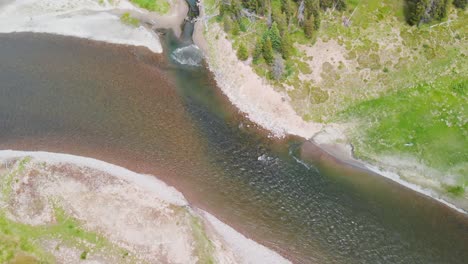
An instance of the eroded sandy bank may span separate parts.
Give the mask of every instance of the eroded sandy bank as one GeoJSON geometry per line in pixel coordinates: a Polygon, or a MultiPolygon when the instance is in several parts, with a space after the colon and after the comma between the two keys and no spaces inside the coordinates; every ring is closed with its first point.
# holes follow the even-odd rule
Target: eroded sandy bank
{"type": "Polygon", "coordinates": [[[294,110],[288,102],[290,98],[285,94],[279,93],[270,85],[256,74],[249,65],[239,60],[238,59],[230,41],[226,37],[226,33],[221,29],[217,23],[204,23],[203,19],[207,15],[201,1],[200,8],[200,15],[202,20],[196,23],[193,37],[194,41],[204,52],[209,68],[213,73],[219,87],[235,106],[251,120],[263,128],[269,130],[275,137],[283,137],[287,134],[296,135],[306,138],[310,138],[322,129],[322,125],[317,123],[309,122],[305,122],[294,110]]]}
{"type": "Polygon", "coordinates": [[[47,33],[84,38],[112,43],[146,47],[156,53],[162,53],[162,48],[159,39],[153,28],[169,28],[178,29],[187,13],[187,7],[183,0],[175,0],[171,2],[171,10],[164,16],[135,7],[127,0],[102,1],[96,0],[10,0],[0,5],[0,33],[26,32],[47,33]],[[120,17],[125,11],[141,21],[140,25],[134,26],[122,22],[120,17]]]}
{"type": "MultiPolygon", "coordinates": [[[[197,261],[213,261],[217,263],[259,263],[266,260],[270,263],[290,263],[278,254],[248,239],[211,215],[196,208],[191,208],[181,193],[152,176],[142,175],[118,166],[94,159],[64,154],[41,152],[25,152],[5,150],[0,152],[0,180],[3,187],[0,201],[1,213],[6,215],[7,220],[20,225],[16,231],[21,236],[21,224],[31,225],[28,230],[48,230],[45,234],[34,237],[33,245],[44,250],[47,254],[40,256],[70,263],[81,263],[84,251],[87,262],[102,263],[142,261],[164,263],[197,263],[197,261]],[[61,229],[62,224],[79,231],[70,233],[61,229]]],[[[22,252],[26,254],[34,254],[30,252],[22,252]]]]}

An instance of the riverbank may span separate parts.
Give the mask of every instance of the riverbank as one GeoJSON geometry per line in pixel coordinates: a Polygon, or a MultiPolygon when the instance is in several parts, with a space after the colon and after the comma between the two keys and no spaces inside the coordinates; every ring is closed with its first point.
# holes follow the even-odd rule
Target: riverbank
{"type": "Polygon", "coordinates": [[[159,38],[153,29],[169,28],[180,35],[180,27],[187,14],[188,8],[183,0],[174,0],[170,2],[170,11],[164,15],[142,9],[135,6],[127,0],[111,1],[97,1],[45,0],[36,1],[32,0],[24,1],[11,0],[0,5],[0,33],[29,32],[46,33],[77,37],[117,44],[144,46],[156,53],[162,53],[162,48],[159,38]],[[124,14],[132,19],[132,23],[126,22],[123,18],[124,14]]]}
{"type": "Polygon", "coordinates": [[[248,239],[206,212],[190,206],[181,193],[160,181],[154,176],[138,174],[118,166],[90,158],[47,152],[30,152],[3,150],[0,155],[2,189],[0,214],[2,218],[0,230],[9,230],[13,228],[16,236],[26,235],[17,249],[14,245],[7,247],[10,258],[3,261],[28,257],[43,260],[65,261],[69,263],[78,263],[83,260],[102,262],[115,261],[131,262],[135,261],[169,263],[175,262],[192,263],[196,261],[222,263],[255,263],[266,260],[270,263],[290,263],[278,254],[248,239]],[[24,249],[23,244],[30,247],[24,249]]]}
{"type": "MultiPolygon", "coordinates": [[[[458,211],[466,214],[468,210],[468,195],[456,196],[448,193],[445,186],[449,184],[437,170],[430,168],[409,157],[374,157],[370,160],[363,160],[356,157],[348,135],[352,125],[308,122],[298,115],[291,104],[291,100],[285,92],[275,88],[264,78],[258,76],[250,65],[250,61],[243,62],[238,59],[233,44],[218,23],[209,21],[216,13],[215,7],[209,7],[214,10],[206,10],[202,0],[200,3],[200,20],[196,24],[193,38],[195,42],[203,51],[207,59],[208,67],[213,73],[220,89],[238,109],[250,119],[261,127],[270,131],[273,137],[282,137],[287,134],[296,135],[311,141],[325,151],[343,161],[371,171],[394,181],[421,194],[429,196],[458,211]]],[[[308,54],[314,57],[318,54],[308,54]]]]}
{"type": "MultiPolygon", "coordinates": [[[[286,94],[278,92],[264,80],[255,74],[251,67],[247,64],[238,60],[236,53],[226,35],[224,31],[215,23],[211,24],[204,34],[204,27],[201,22],[197,22],[193,37],[194,41],[204,52],[209,68],[213,73],[220,88],[235,106],[251,120],[263,128],[269,130],[274,137],[283,137],[287,134],[297,135],[308,139],[321,130],[323,126],[317,123],[303,121],[301,117],[297,114],[288,102],[290,99],[286,94]]],[[[203,8],[201,9],[201,17],[205,16],[203,8]]]]}

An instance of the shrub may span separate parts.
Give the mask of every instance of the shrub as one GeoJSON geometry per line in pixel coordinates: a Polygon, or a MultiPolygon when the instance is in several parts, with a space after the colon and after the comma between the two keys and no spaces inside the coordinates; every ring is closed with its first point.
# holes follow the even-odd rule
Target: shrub
{"type": "Polygon", "coordinates": [[[464,190],[465,191],[463,186],[453,186],[449,185],[445,187],[446,191],[456,196],[460,196],[464,194],[464,190]]]}
{"type": "Polygon", "coordinates": [[[248,59],[249,55],[247,49],[243,43],[241,43],[237,52],[237,56],[240,60],[244,61],[248,59]]]}
{"type": "Polygon", "coordinates": [[[240,27],[238,22],[234,22],[232,25],[232,29],[231,31],[234,36],[235,36],[239,35],[240,31],[240,27]]]}
{"type": "Polygon", "coordinates": [[[128,25],[130,25],[136,27],[138,26],[140,22],[139,21],[138,19],[131,16],[130,13],[126,12],[127,13],[122,14],[121,18],[120,18],[122,22],[128,25]]]}

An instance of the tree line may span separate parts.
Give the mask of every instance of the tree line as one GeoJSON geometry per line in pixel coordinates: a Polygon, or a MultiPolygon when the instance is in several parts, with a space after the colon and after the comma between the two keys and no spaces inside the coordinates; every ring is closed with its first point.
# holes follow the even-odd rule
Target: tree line
{"type": "MultiPolygon", "coordinates": [[[[328,8],[333,8],[337,10],[346,10],[346,4],[345,0],[251,0],[222,0],[220,7],[220,15],[226,32],[230,32],[234,35],[238,35],[241,31],[247,31],[247,25],[246,20],[261,20],[266,22],[267,27],[255,41],[255,47],[252,53],[253,63],[264,62],[272,67],[272,74],[275,79],[280,79],[284,71],[285,60],[287,60],[294,54],[293,42],[290,32],[300,30],[308,38],[312,38],[315,32],[319,29],[321,21],[321,12],[328,8]]],[[[237,56],[242,60],[246,60],[249,56],[248,50],[242,42],[238,49],[237,56]]]]}
{"type": "MultiPolygon", "coordinates": [[[[419,25],[424,23],[428,23],[434,21],[439,21],[446,17],[449,6],[449,0],[406,0],[406,16],[407,22],[411,25],[419,25]]],[[[453,0],[453,5],[457,8],[461,9],[465,9],[467,5],[468,0],[453,0]]]]}
{"type": "MultiPolygon", "coordinates": [[[[251,54],[254,64],[266,62],[272,68],[271,73],[275,79],[280,79],[284,72],[286,62],[294,53],[292,32],[300,30],[306,38],[312,38],[321,25],[321,13],[327,9],[342,11],[347,9],[346,0],[221,0],[219,8],[220,14],[217,18],[224,24],[224,30],[231,33],[235,36],[247,31],[251,21],[261,20],[267,27],[256,34],[261,34],[255,39],[251,40],[256,43],[254,49],[245,47],[246,43],[241,43],[238,48],[237,54],[240,60],[247,60],[251,54]]],[[[406,0],[405,14],[407,21],[411,25],[418,25],[436,20],[440,20],[446,17],[450,1],[458,8],[465,9],[468,0],[406,0]]]]}

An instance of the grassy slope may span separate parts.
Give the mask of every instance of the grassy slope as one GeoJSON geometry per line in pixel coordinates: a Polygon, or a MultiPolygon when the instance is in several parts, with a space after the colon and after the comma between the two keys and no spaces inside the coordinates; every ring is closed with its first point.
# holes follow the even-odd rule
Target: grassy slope
{"type": "MultiPolygon", "coordinates": [[[[343,32],[348,36],[341,41],[347,47],[351,46],[353,35],[361,37],[356,31],[364,30],[365,35],[362,39],[365,45],[349,49],[355,52],[361,67],[360,57],[370,58],[365,53],[380,55],[380,61],[372,71],[364,89],[369,90],[361,93],[350,87],[355,95],[349,97],[343,92],[343,99],[349,99],[349,104],[345,103],[346,109],[338,114],[336,120],[343,122],[356,122],[357,128],[350,134],[358,156],[365,159],[374,160],[376,156],[409,156],[415,158],[421,163],[442,173],[445,178],[439,180],[465,188],[468,184],[468,112],[465,108],[468,97],[468,65],[466,61],[467,49],[467,30],[468,18],[466,14],[453,10],[448,19],[453,22],[440,25],[426,25],[421,28],[408,27],[404,22],[401,10],[402,1],[382,1],[383,5],[371,0],[361,2],[360,7],[361,13],[355,14],[354,26],[361,29],[343,32]],[[385,42],[393,43],[385,35],[393,37],[391,26],[394,32],[399,32],[401,43],[394,47],[396,54],[387,53],[381,50],[386,47],[385,42]],[[397,63],[392,63],[391,57],[399,58],[397,63]]],[[[330,27],[323,33],[337,40],[342,33],[339,28],[330,27]]],[[[448,186],[447,190],[455,194],[462,194],[461,189],[448,186]]],[[[346,87],[346,78],[342,84],[346,87]]]]}
{"type": "MultiPolygon", "coordinates": [[[[410,27],[404,22],[403,9],[403,1],[355,0],[348,13],[357,6],[350,28],[346,28],[332,20],[337,16],[330,13],[326,18],[319,36],[324,39],[333,39],[346,48],[348,59],[357,61],[356,71],[334,69],[324,76],[341,76],[339,80],[325,78],[322,87],[335,93],[331,100],[319,105],[312,105],[308,110],[308,114],[321,122],[323,114],[328,116],[330,121],[347,122],[357,124],[350,134],[358,158],[377,161],[379,156],[408,156],[414,158],[419,162],[442,173],[445,178],[438,180],[462,187],[468,186],[468,128],[467,123],[468,113],[466,108],[468,83],[467,44],[467,32],[468,16],[464,13],[453,9],[445,24],[424,25],[420,28],[410,27]],[[354,78],[363,70],[368,71],[365,79],[354,78]]],[[[454,189],[448,185],[447,191],[457,194],[462,194],[459,188],[454,189]]]]}
{"type": "MultiPolygon", "coordinates": [[[[450,7],[449,16],[444,23],[436,22],[419,28],[408,26],[404,18],[404,0],[347,0],[348,8],[345,12],[329,11],[322,14],[322,26],[311,40],[305,38],[304,33],[293,26],[290,31],[294,42],[312,48],[318,39],[327,43],[337,43],[345,60],[318,65],[322,81],[316,82],[310,78],[312,71],[308,64],[314,57],[307,57],[305,48],[296,45],[295,56],[288,61],[288,75],[280,82],[270,81],[281,91],[288,93],[295,109],[304,119],[324,123],[337,122],[357,125],[348,133],[359,158],[375,161],[381,156],[408,156],[429,167],[437,170],[447,178],[438,180],[459,186],[455,194],[468,185],[468,172],[467,111],[464,107],[467,101],[468,47],[467,34],[468,14],[450,7]],[[343,26],[343,16],[350,17],[354,10],[350,27],[343,26]]],[[[238,36],[228,35],[237,48],[242,41],[253,51],[255,43],[251,36],[260,36],[266,28],[265,20],[257,20],[254,24],[246,23],[248,30],[238,36]]],[[[255,71],[261,76],[268,78],[268,68],[260,61],[259,65],[253,65],[255,71]]],[[[272,8],[279,8],[280,0],[272,0],[272,8]]],[[[206,1],[205,5],[209,5],[213,1],[206,1]]]]}

